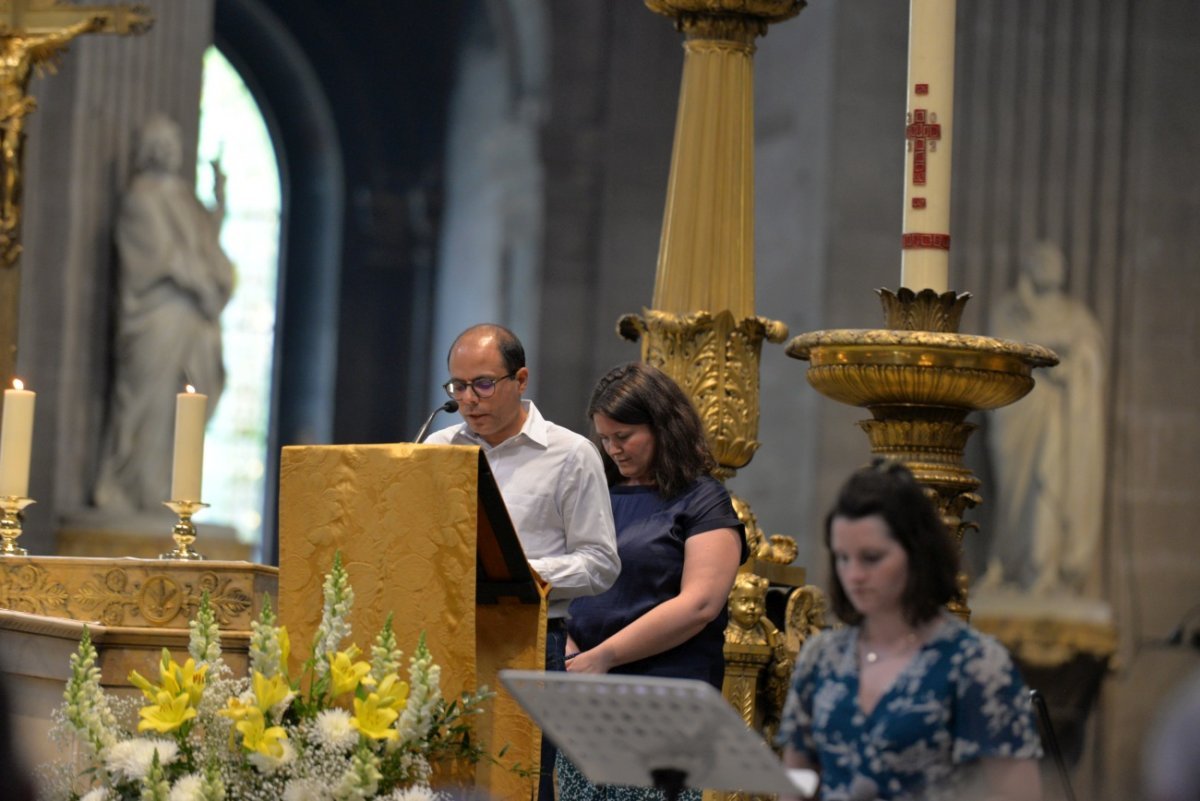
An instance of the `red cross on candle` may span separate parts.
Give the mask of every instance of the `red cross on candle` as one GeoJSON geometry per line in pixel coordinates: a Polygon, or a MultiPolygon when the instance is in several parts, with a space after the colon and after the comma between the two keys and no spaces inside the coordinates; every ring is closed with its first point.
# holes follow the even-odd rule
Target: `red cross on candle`
{"type": "Polygon", "coordinates": [[[914,109],[909,116],[908,123],[906,127],[906,138],[913,153],[913,183],[917,185],[926,185],[926,152],[936,150],[936,141],[941,138],[941,126],[936,121],[936,115],[925,109],[914,109]]]}

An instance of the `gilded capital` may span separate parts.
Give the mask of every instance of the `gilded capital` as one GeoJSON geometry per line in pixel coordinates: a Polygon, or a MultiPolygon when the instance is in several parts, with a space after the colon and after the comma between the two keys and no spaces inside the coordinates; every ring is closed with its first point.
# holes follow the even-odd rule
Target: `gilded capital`
{"type": "Polygon", "coordinates": [[[784,21],[798,15],[806,4],[806,0],[645,0],[646,6],[656,13],[675,19],[678,27],[683,28],[687,20],[722,17],[741,18],[761,23],[764,34],[767,25],[784,21]]]}
{"type": "Polygon", "coordinates": [[[644,308],[643,316],[625,315],[618,322],[618,333],[629,341],[642,341],[642,360],[661,369],[677,381],[697,407],[724,478],[747,464],[759,446],[757,435],[759,416],[759,361],[763,339],[780,344],[787,336],[787,326],[781,322],[754,316],[738,320],[727,310],[714,315],[706,310],[684,315],[644,308]]]}

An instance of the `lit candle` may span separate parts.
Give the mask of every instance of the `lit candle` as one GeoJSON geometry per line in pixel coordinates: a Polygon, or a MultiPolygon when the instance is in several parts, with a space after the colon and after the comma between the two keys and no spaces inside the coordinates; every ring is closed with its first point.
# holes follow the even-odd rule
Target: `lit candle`
{"type": "Polygon", "coordinates": [[[196,392],[193,386],[187,385],[186,392],[177,394],[174,440],[174,453],[171,496],[170,500],[183,501],[200,501],[207,396],[196,392]]]}
{"type": "Polygon", "coordinates": [[[901,285],[916,292],[928,288],[940,293],[948,290],[949,237],[956,0],[911,0],[910,16],[904,207],[903,220],[901,285]]]}
{"type": "Polygon", "coordinates": [[[24,389],[20,379],[14,379],[12,388],[4,391],[3,413],[0,422],[0,496],[27,497],[32,443],[32,433],[36,393],[24,389]]]}

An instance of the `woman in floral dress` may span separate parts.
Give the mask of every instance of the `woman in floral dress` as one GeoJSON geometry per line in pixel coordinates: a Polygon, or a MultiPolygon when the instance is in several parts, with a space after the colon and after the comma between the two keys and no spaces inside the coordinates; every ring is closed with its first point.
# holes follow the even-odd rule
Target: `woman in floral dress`
{"type": "Polygon", "coordinates": [[[1035,801],[1042,796],[1037,763],[1041,750],[1028,692],[1005,649],[992,638],[979,633],[943,609],[957,594],[958,556],[936,510],[910,472],[898,463],[879,460],[850,477],[826,520],[825,541],[830,553],[831,606],[846,627],[822,633],[807,642],[799,655],[780,730],[785,762],[791,767],[814,769],[821,774],[820,798],[829,801],[977,798],[1035,801]]]}

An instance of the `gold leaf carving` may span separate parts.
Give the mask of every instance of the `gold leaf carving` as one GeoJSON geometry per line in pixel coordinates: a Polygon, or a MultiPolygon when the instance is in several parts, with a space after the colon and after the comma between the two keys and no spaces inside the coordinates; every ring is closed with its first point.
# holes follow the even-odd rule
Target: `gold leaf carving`
{"type": "Polygon", "coordinates": [[[28,563],[22,564],[0,566],[0,607],[33,614],[52,615],[55,611],[65,609],[67,604],[67,591],[64,585],[52,579],[44,568],[28,563]]]}

